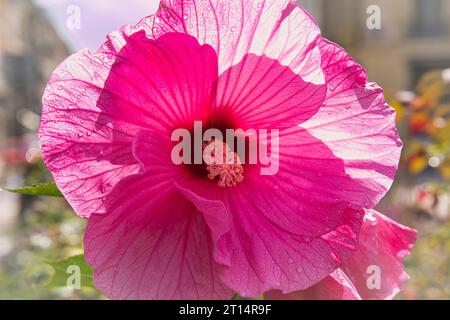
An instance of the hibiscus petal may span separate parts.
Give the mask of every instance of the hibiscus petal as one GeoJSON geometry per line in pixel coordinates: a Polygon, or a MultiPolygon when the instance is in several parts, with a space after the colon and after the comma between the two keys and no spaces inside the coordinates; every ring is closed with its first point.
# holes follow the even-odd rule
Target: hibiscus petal
{"type": "Polygon", "coordinates": [[[216,257],[227,257],[229,262],[220,271],[222,281],[243,297],[256,297],[268,290],[277,289],[285,293],[293,292],[307,288],[319,282],[334,270],[350,255],[356,250],[359,224],[363,211],[348,207],[341,210],[345,211],[340,225],[330,232],[320,237],[304,237],[293,234],[275,225],[268,220],[256,215],[253,207],[243,199],[239,198],[236,204],[231,200],[226,201],[227,211],[233,215],[230,231],[224,234],[216,244],[216,257]]]}
{"type": "Polygon", "coordinates": [[[249,54],[238,64],[225,71],[219,79],[215,111],[219,116],[227,115],[232,117],[235,122],[235,127],[243,129],[258,128],[269,128],[274,129],[295,126],[310,119],[319,109],[323,104],[327,90],[326,86],[305,81],[299,75],[294,73],[291,68],[281,65],[279,61],[262,56],[249,54]]]}
{"type": "Polygon", "coordinates": [[[220,79],[216,102],[219,115],[229,112],[238,116],[242,128],[279,127],[287,127],[298,124],[310,118],[322,104],[326,91],[324,84],[324,77],[321,67],[320,51],[317,45],[321,33],[314,20],[301,8],[289,0],[277,1],[273,0],[243,1],[234,0],[227,3],[220,1],[194,0],[188,1],[168,0],[162,2],[156,18],[153,18],[153,37],[175,30],[192,35],[198,39],[200,43],[206,43],[212,46],[218,54],[220,79]]]}
{"type": "Polygon", "coordinates": [[[323,83],[324,78],[320,65],[320,52],[315,46],[320,37],[320,30],[316,22],[306,11],[289,0],[252,0],[248,1],[232,0],[226,3],[220,0],[189,0],[185,1],[173,0],[163,0],[155,18],[151,17],[148,23],[152,23],[152,33],[155,38],[167,32],[183,32],[191,35],[198,39],[201,44],[205,43],[210,45],[218,52],[219,62],[219,74],[241,61],[248,54],[263,56],[279,61],[283,65],[289,67],[307,81],[318,83],[323,83]]]}
{"type": "Polygon", "coordinates": [[[355,286],[363,299],[391,299],[403,289],[408,276],[403,269],[403,259],[406,255],[410,254],[417,237],[416,231],[401,225],[379,213],[373,210],[368,210],[360,234],[360,242],[358,251],[347,260],[341,267],[355,286]],[[380,287],[377,287],[377,276],[380,276],[380,287]]]}
{"type": "Polygon", "coordinates": [[[203,217],[190,202],[185,199],[170,183],[156,183],[153,175],[143,174],[126,178],[116,186],[107,201],[109,215],[93,215],[89,220],[85,236],[85,252],[86,260],[94,268],[94,281],[97,288],[110,298],[115,299],[230,299],[234,294],[219,280],[218,271],[219,266],[213,260],[213,243],[210,231],[203,217]]]}
{"type": "MultiPolygon", "coordinates": [[[[238,193],[245,194],[252,200],[261,213],[275,224],[290,232],[305,236],[317,236],[325,234],[338,226],[342,218],[342,204],[345,208],[349,204],[361,208],[361,200],[369,190],[346,174],[343,161],[335,156],[327,146],[304,130],[299,127],[281,131],[279,135],[279,155],[273,154],[270,145],[268,153],[272,159],[272,165],[278,160],[279,170],[272,175],[262,175],[262,166],[246,166],[245,179],[238,187],[238,193]]],[[[355,218],[362,219],[362,215],[355,218]]]]}
{"type": "Polygon", "coordinates": [[[126,42],[121,46],[111,40],[97,53],[82,51],[67,59],[55,72],[50,80],[43,99],[43,108],[40,132],[44,160],[54,176],[56,183],[77,213],[81,216],[86,217],[93,213],[105,213],[103,199],[122,178],[137,172],[139,167],[131,152],[131,143],[135,135],[143,128],[171,130],[178,127],[188,119],[197,117],[201,119],[211,104],[210,100],[217,77],[217,58],[213,49],[207,46],[200,46],[194,38],[184,34],[168,34],[156,40],[149,40],[142,31],[129,35],[122,33],[122,40],[126,42]]]}
{"type": "Polygon", "coordinates": [[[170,158],[171,143],[164,133],[156,131],[143,131],[137,134],[132,150],[142,165],[141,173],[125,178],[117,185],[106,199],[109,215],[93,215],[89,220],[85,238],[85,254],[87,262],[94,267],[94,281],[98,289],[111,298],[116,299],[230,299],[233,294],[219,279],[219,266],[214,260],[214,244],[228,227],[226,220],[222,219],[214,204],[208,206],[216,212],[215,216],[203,216],[197,209],[174,184],[174,179],[183,174],[183,167],[174,165],[170,158]]]}
{"type": "Polygon", "coordinates": [[[126,117],[130,121],[139,119],[144,128],[153,129],[161,127],[170,132],[186,125],[193,125],[193,120],[202,120],[210,110],[212,97],[215,91],[218,74],[217,67],[217,57],[215,51],[208,45],[200,46],[198,42],[194,37],[184,34],[171,33],[163,35],[156,40],[149,39],[144,32],[138,32],[130,36],[124,35],[125,44],[115,58],[115,62],[111,70],[102,99],[107,102],[114,101],[114,113],[121,117],[126,117]],[[121,97],[126,97],[126,101],[115,99],[116,96],[121,97]]]}
{"type": "Polygon", "coordinates": [[[178,190],[180,194],[184,196],[188,201],[196,207],[199,212],[203,213],[204,218],[211,231],[214,244],[220,246],[223,250],[215,250],[215,255],[216,261],[222,264],[230,265],[228,249],[223,247],[224,245],[222,238],[224,234],[228,232],[230,228],[230,218],[222,201],[210,200],[202,198],[178,184],[178,181],[182,181],[190,176],[188,168],[184,165],[174,165],[171,156],[173,144],[169,139],[167,135],[152,131],[142,131],[136,137],[133,150],[135,156],[142,165],[142,170],[148,175],[153,177],[154,181],[165,181],[178,190]]]}
{"type": "Polygon", "coordinates": [[[41,141],[44,161],[53,175],[58,186],[79,216],[87,217],[92,213],[104,213],[103,198],[121,178],[136,172],[139,167],[131,152],[131,141],[137,126],[133,124],[125,123],[103,112],[97,103],[105,83],[112,63],[107,61],[102,61],[87,51],[82,51],[69,58],[61,64],[52,76],[44,93],[42,117],[39,133],[41,141]]]}
{"type": "Polygon", "coordinates": [[[307,290],[299,291],[285,295],[279,291],[270,291],[264,295],[267,300],[360,300],[361,298],[351,282],[342,270],[338,269],[329,276],[317,284],[307,290]]]}
{"type": "Polygon", "coordinates": [[[367,77],[363,68],[359,65],[341,48],[327,40],[321,39],[319,45],[322,55],[322,63],[328,87],[328,92],[325,104],[312,118],[301,126],[323,142],[332,150],[336,157],[343,159],[346,173],[366,187],[369,192],[364,199],[364,207],[371,208],[379,202],[389,189],[392,183],[398,167],[402,144],[398,136],[395,121],[395,111],[385,101],[382,89],[371,83],[367,83],[367,77]]]}
{"type": "MultiPolygon", "coordinates": [[[[228,248],[232,248],[231,259],[232,264],[228,267],[224,267],[220,272],[222,281],[243,297],[256,297],[263,293],[273,289],[288,293],[308,288],[320,281],[338,267],[343,258],[355,249],[356,241],[354,241],[354,246],[341,246],[334,236],[331,241],[327,234],[321,237],[302,237],[284,230],[261,216],[254,204],[242,197],[234,199],[227,199],[226,205],[233,214],[233,223],[229,233],[224,236],[228,248]]],[[[361,215],[361,211],[348,207],[342,209],[344,216],[339,226],[330,233],[339,233],[339,228],[358,230],[358,225],[354,225],[353,217],[361,215]]]]}
{"type": "Polygon", "coordinates": [[[211,231],[215,247],[214,254],[216,262],[227,266],[231,265],[231,251],[226,241],[225,236],[230,230],[231,218],[222,201],[212,201],[201,197],[189,190],[184,188],[175,182],[175,185],[182,195],[195,206],[197,210],[203,214],[205,220],[211,231]]]}

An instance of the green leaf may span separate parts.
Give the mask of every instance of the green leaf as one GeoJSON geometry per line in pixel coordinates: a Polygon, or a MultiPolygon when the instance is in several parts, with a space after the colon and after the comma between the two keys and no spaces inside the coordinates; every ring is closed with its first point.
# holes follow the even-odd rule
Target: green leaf
{"type": "Polygon", "coordinates": [[[23,195],[40,196],[62,197],[63,197],[62,193],[59,190],[54,182],[51,182],[53,183],[34,185],[16,189],[3,189],[10,192],[21,194],[23,195]]]}
{"type": "Polygon", "coordinates": [[[50,265],[55,271],[52,278],[50,280],[45,286],[51,288],[60,287],[70,287],[78,289],[77,286],[94,288],[93,277],[93,272],[91,267],[86,263],[82,254],[73,256],[63,260],[57,261],[47,261],[46,263],[50,265]]]}

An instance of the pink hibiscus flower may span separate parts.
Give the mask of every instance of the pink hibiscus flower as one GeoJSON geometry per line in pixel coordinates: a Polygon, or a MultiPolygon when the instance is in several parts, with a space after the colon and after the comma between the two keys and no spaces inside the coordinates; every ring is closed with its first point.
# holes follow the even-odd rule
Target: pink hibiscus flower
{"type": "Polygon", "coordinates": [[[340,47],[322,38],[318,26],[306,12],[289,0],[243,1],[167,0],[162,2],[157,14],[144,19],[134,27],[127,26],[109,36],[107,42],[95,53],[80,51],[63,62],[52,76],[44,95],[40,134],[44,159],[57,184],[78,215],[89,218],[85,238],[85,258],[94,270],[94,280],[98,289],[112,299],[229,299],[236,293],[245,297],[256,297],[264,293],[271,299],[287,293],[286,298],[320,296],[324,298],[390,298],[402,287],[405,277],[401,260],[415,242],[415,233],[371,211],[390,187],[396,172],[402,145],[395,128],[395,111],[386,104],[381,88],[367,81],[365,71],[340,47]],[[278,172],[273,175],[261,175],[262,164],[246,164],[233,153],[234,164],[176,165],[171,157],[174,146],[171,136],[176,129],[192,130],[195,121],[202,121],[209,129],[279,129],[278,172]],[[367,267],[378,266],[381,271],[381,287],[366,287],[367,267]],[[331,289],[327,297],[321,288],[331,289]]]}

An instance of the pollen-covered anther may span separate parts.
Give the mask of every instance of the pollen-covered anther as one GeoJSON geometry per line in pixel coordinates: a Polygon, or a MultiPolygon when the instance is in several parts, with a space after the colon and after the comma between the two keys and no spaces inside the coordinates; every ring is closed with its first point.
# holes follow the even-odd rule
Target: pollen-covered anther
{"type": "Polygon", "coordinates": [[[234,152],[230,150],[229,146],[225,143],[218,141],[210,141],[204,144],[204,160],[207,165],[208,177],[211,180],[218,180],[218,186],[223,187],[233,187],[244,180],[244,167],[241,162],[238,155],[234,152]]]}

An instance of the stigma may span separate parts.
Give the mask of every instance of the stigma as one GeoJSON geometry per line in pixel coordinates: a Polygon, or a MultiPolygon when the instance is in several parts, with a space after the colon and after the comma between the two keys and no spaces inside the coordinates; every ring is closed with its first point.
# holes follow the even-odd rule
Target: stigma
{"type": "Polygon", "coordinates": [[[231,150],[227,143],[217,140],[211,140],[203,144],[203,159],[207,167],[206,168],[208,172],[208,178],[211,180],[217,180],[218,187],[233,187],[244,180],[244,167],[236,153],[231,150]]]}

